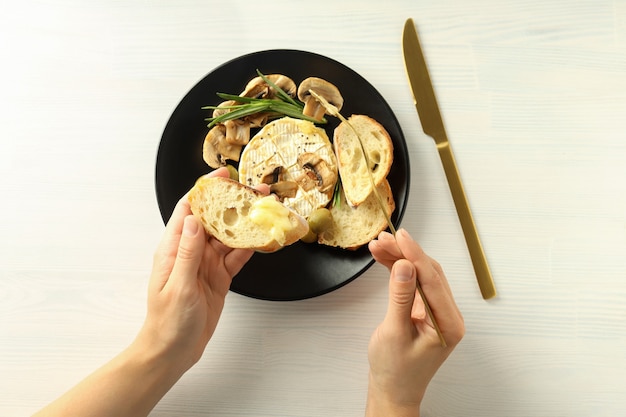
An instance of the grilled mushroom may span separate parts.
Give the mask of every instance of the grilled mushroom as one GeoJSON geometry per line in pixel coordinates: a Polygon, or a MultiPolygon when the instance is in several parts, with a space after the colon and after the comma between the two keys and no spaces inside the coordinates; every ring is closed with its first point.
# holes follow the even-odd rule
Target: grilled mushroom
{"type": "Polygon", "coordinates": [[[297,182],[293,181],[279,181],[270,185],[270,192],[278,196],[281,201],[285,198],[292,198],[296,196],[299,187],[297,182]]]}
{"type": "Polygon", "coordinates": [[[216,118],[231,111],[232,110],[227,107],[232,106],[239,104],[235,101],[233,100],[229,100],[221,103],[213,110],[212,118],[216,118]]]}
{"type": "Polygon", "coordinates": [[[278,196],[281,201],[285,198],[292,198],[296,196],[299,186],[295,181],[283,180],[283,166],[277,165],[269,165],[261,174],[260,182],[270,185],[270,192],[278,196]]]}
{"type": "Polygon", "coordinates": [[[215,125],[206,135],[203,145],[203,159],[210,167],[215,168],[226,165],[226,160],[239,161],[242,146],[229,143],[226,140],[226,129],[224,125],[215,125]]]}
{"type": "MultiPolygon", "coordinates": [[[[276,93],[272,87],[264,81],[262,77],[258,76],[249,81],[240,96],[244,97],[263,98],[272,98],[276,97],[276,93]]],[[[292,97],[295,97],[296,93],[296,83],[290,78],[281,74],[264,75],[269,80],[292,97]]]]}
{"type": "Polygon", "coordinates": [[[281,179],[281,175],[283,167],[279,165],[268,165],[261,174],[261,179],[260,177],[261,182],[270,185],[279,182],[281,179]]]}
{"type": "Polygon", "coordinates": [[[311,95],[310,91],[313,90],[317,94],[325,99],[339,110],[340,110],[343,105],[343,99],[337,87],[323,79],[315,77],[309,77],[301,82],[298,88],[298,99],[305,103],[303,114],[312,117],[317,120],[321,120],[326,112],[325,108],[311,95]]]}
{"type": "Polygon", "coordinates": [[[251,127],[250,122],[244,119],[234,119],[223,122],[226,129],[226,134],[225,132],[226,141],[231,144],[236,145],[244,146],[249,142],[250,138],[250,129],[251,127]]]}
{"type": "Polygon", "coordinates": [[[319,191],[323,193],[333,189],[337,180],[337,173],[332,170],[327,162],[315,153],[308,152],[300,155],[297,160],[299,165],[303,168],[304,174],[300,180],[304,189],[307,190],[317,186],[319,191]]]}

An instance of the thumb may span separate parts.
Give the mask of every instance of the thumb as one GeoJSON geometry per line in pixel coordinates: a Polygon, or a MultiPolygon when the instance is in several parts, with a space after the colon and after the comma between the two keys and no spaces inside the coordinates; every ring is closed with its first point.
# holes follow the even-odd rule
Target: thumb
{"type": "Polygon", "coordinates": [[[387,318],[394,323],[400,324],[411,321],[411,314],[416,292],[416,271],[414,265],[409,261],[405,259],[400,259],[393,264],[391,270],[389,286],[389,301],[387,314],[387,318]]]}
{"type": "Polygon", "coordinates": [[[175,280],[197,279],[199,267],[202,259],[206,242],[206,238],[198,221],[193,215],[189,215],[184,218],[184,223],[175,261],[171,276],[175,280]]]}

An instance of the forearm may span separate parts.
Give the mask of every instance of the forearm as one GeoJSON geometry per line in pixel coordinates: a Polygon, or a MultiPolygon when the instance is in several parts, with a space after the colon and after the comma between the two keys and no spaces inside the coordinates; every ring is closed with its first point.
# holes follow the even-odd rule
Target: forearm
{"type": "Polygon", "coordinates": [[[35,417],[73,416],[108,417],[112,416],[121,417],[130,416],[134,417],[147,416],[153,408],[182,375],[185,370],[177,369],[176,365],[161,352],[153,352],[149,349],[144,349],[136,342],[129,347],[105,365],[86,378],[73,388],[48,406],[37,413],[35,417]]]}

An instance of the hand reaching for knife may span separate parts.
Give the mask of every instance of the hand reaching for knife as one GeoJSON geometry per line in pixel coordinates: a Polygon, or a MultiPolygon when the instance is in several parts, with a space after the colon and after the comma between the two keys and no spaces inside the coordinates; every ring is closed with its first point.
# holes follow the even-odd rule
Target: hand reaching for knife
{"type": "Polygon", "coordinates": [[[375,260],[390,269],[389,300],[387,314],[370,339],[368,355],[370,363],[370,370],[366,416],[419,416],[419,408],[429,382],[463,336],[465,331],[463,318],[455,302],[442,268],[434,259],[430,258],[405,230],[400,229],[395,236],[383,231],[376,240],[370,242],[369,248],[375,260]],[[448,347],[442,347],[437,333],[425,310],[425,306],[416,290],[416,280],[418,280],[448,347]]]}

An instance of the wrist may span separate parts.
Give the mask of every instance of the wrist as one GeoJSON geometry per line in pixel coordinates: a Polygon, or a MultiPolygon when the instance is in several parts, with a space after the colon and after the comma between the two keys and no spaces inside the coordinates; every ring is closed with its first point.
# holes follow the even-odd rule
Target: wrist
{"type": "Polygon", "coordinates": [[[421,398],[414,401],[403,398],[397,390],[383,388],[375,382],[370,373],[368,387],[365,417],[420,417],[420,410],[421,398]]]}
{"type": "Polygon", "coordinates": [[[172,386],[193,364],[186,363],[180,356],[175,354],[175,349],[168,344],[158,339],[149,336],[142,329],[138,336],[125,351],[124,355],[138,366],[151,371],[156,379],[164,382],[167,386],[170,382],[172,386]]]}

